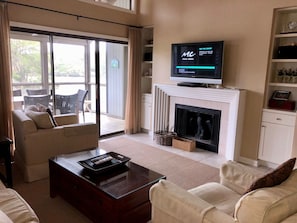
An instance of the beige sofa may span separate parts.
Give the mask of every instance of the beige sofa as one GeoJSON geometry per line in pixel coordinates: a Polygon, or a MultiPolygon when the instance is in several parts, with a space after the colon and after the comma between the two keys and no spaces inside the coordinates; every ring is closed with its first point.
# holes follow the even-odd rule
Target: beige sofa
{"type": "Polygon", "coordinates": [[[45,178],[49,176],[48,163],[48,159],[59,154],[71,153],[87,149],[98,147],[98,129],[96,124],[90,123],[78,124],[78,116],[74,114],[70,114],[55,116],[55,120],[58,126],[55,127],[48,123],[50,121],[44,112],[42,118],[36,118],[20,110],[13,110],[13,120],[15,136],[15,160],[16,164],[23,173],[25,181],[29,182],[45,178]]]}
{"type": "Polygon", "coordinates": [[[280,184],[272,187],[266,187],[253,190],[249,192],[245,193],[253,181],[261,176],[266,175],[263,171],[237,163],[229,161],[221,167],[220,172],[221,182],[217,183],[213,182],[202,185],[187,191],[172,183],[166,180],[162,180],[151,188],[150,193],[150,198],[152,205],[152,223],[163,223],[167,222],[174,223],[182,222],[187,223],[199,222],[214,223],[232,223],[236,222],[241,223],[297,223],[297,171],[296,169],[289,173],[289,177],[280,184]]]}
{"type": "Polygon", "coordinates": [[[39,221],[38,217],[30,206],[15,190],[8,188],[7,189],[1,181],[0,182],[0,222],[3,223],[38,223],[39,221]]]}

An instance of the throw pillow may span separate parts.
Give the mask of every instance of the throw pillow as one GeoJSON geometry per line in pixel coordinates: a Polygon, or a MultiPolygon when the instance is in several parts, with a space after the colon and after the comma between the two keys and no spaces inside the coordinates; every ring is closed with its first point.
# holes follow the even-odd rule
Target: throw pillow
{"type": "Polygon", "coordinates": [[[46,111],[48,114],[51,120],[52,123],[56,128],[58,125],[50,109],[48,108],[47,107],[46,111]]]}
{"type": "Polygon", "coordinates": [[[25,112],[29,111],[33,111],[38,112],[39,110],[37,106],[35,105],[30,105],[25,108],[25,112]]]}
{"type": "Polygon", "coordinates": [[[281,184],[284,181],[289,177],[294,167],[296,160],[296,158],[292,158],[283,163],[274,170],[271,172],[258,179],[254,182],[252,184],[245,193],[247,193],[256,189],[262,188],[265,187],[273,187],[273,186],[281,184]]]}
{"type": "Polygon", "coordinates": [[[25,111],[27,115],[28,116],[34,121],[38,128],[51,128],[54,126],[58,126],[56,121],[52,114],[51,110],[47,107],[41,104],[37,103],[36,105],[31,105],[27,107],[25,111]],[[51,125],[48,122],[48,117],[47,119],[45,113],[47,113],[50,119],[51,125]],[[40,114],[32,113],[32,111],[42,113],[40,114]]]}
{"type": "Polygon", "coordinates": [[[37,103],[36,106],[38,109],[38,111],[43,112],[47,112],[45,111],[49,108],[39,103],[37,103]]]}
{"type": "Polygon", "coordinates": [[[42,129],[47,129],[52,128],[54,127],[51,121],[48,113],[46,112],[41,112],[31,111],[29,110],[25,112],[27,116],[31,118],[35,123],[37,127],[37,128],[42,129]]]}

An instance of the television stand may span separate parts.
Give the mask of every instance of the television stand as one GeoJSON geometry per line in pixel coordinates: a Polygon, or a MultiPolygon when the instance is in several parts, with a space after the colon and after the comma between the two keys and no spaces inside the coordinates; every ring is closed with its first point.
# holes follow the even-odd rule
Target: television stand
{"type": "Polygon", "coordinates": [[[185,82],[179,82],[181,83],[177,83],[177,86],[194,87],[207,87],[207,84],[199,83],[185,82]]]}

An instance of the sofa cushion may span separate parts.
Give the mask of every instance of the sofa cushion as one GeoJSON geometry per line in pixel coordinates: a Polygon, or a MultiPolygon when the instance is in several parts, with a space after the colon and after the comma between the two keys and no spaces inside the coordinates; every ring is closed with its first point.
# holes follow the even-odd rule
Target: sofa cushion
{"type": "Polygon", "coordinates": [[[237,203],[241,196],[237,193],[228,188],[221,184],[215,182],[211,182],[199,186],[188,191],[203,200],[214,206],[219,210],[231,216],[234,212],[234,208],[236,203],[237,203]]]}
{"type": "Polygon", "coordinates": [[[284,220],[279,223],[296,223],[297,221],[297,213],[295,214],[290,216],[284,220]]]}
{"type": "Polygon", "coordinates": [[[295,164],[296,158],[291,158],[276,168],[276,169],[260,178],[253,182],[246,192],[247,193],[256,189],[262,188],[265,187],[272,187],[280,184],[288,178],[292,172],[293,169],[295,164]]]}
{"type": "Polygon", "coordinates": [[[0,209],[13,221],[11,222],[24,223],[28,223],[28,222],[32,223],[39,222],[39,220],[37,216],[33,210],[30,206],[15,190],[6,188],[8,189],[1,189],[0,192],[0,209]]]}
{"type": "Polygon", "coordinates": [[[2,211],[0,209],[0,222],[3,223],[13,223],[11,219],[2,211]]]}

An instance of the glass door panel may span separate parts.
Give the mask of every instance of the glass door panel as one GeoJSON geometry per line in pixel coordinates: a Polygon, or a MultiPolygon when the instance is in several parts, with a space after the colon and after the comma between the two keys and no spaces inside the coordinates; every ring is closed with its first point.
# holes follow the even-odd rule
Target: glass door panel
{"type": "Polygon", "coordinates": [[[30,104],[24,104],[24,98],[33,90],[37,90],[44,89],[43,94],[49,94],[48,82],[46,81],[47,69],[47,64],[43,61],[47,60],[47,56],[46,52],[48,39],[48,36],[40,35],[34,34],[36,35],[25,35],[15,32],[11,34],[10,44],[11,42],[11,57],[12,65],[13,101],[14,109],[23,109],[30,104]]]}
{"type": "Polygon", "coordinates": [[[100,101],[100,131],[101,135],[106,135],[110,134],[124,131],[125,113],[126,96],[127,80],[127,49],[126,45],[101,41],[99,45],[100,63],[100,79],[99,83],[100,101]]]}
{"type": "Polygon", "coordinates": [[[77,104],[79,96],[79,90],[86,91],[86,75],[87,77],[86,71],[87,59],[86,54],[87,40],[80,40],[69,38],[57,37],[53,37],[53,54],[54,76],[53,80],[55,84],[54,85],[54,113],[56,114],[75,113],[79,114],[79,118],[80,122],[85,122],[85,115],[84,100],[81,105],[77,104]]]}

